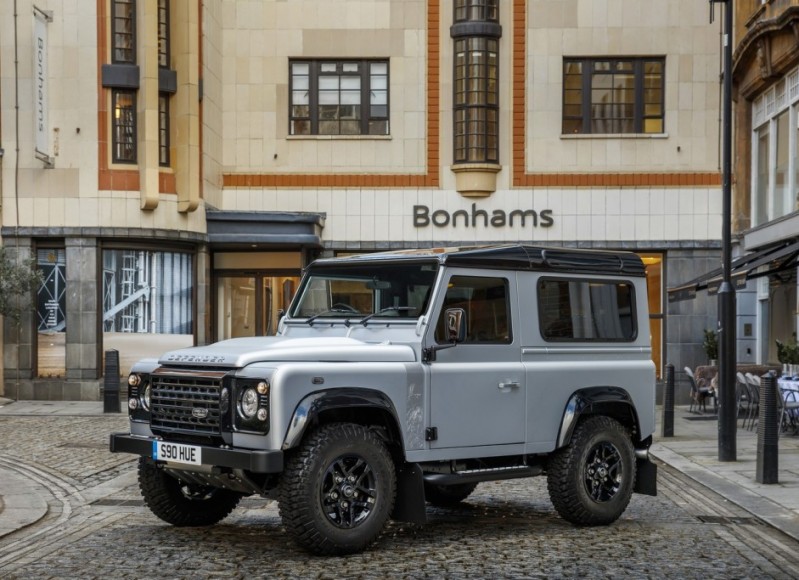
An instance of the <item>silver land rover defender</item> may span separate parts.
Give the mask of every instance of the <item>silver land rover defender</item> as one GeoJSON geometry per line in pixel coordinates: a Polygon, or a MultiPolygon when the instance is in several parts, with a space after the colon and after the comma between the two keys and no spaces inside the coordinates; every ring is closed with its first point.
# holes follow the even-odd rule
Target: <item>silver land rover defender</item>
{"type": "Polygon", "coordinates": [[[139,454],[138,477],[145,503],[156,516],[176,526],[212,525],[228,515],[243,496],[255,494],[276,499],[285,528],[299,545],[318,555],[360,552],[378,537],[388,519],[424,523],[426,503],[450,506],[467,498],[479,482],[545,475],[553,506],[563,518],[578,525],[608,525],[624,513],[633,492],[656,495],[656,467],[647,457],[655,425],[655,373],[650,348],[645,271],[641,260],[632,253],[506,245],[393,252],[315,261],[308,267],[277,336],[235,339],[165,354],[159,360],[140,360],[128,376],[130,433],[111,434],[110,451],[139,454]]]}

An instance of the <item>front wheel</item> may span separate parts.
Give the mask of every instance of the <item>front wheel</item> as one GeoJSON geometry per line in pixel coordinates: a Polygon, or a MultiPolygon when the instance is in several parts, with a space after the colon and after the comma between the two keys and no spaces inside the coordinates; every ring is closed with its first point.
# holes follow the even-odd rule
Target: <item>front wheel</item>
{"type": "Polygon", "coordinates": [[[325,425],[309,435],[298,450],[288,457],[278,493],[279,511],[287,531],[300,546],[317,555],[347,554],[362,551],[379,536],[393,508],[396,492],[396,474],[395,467],[387,447],[375,432],[362,425],[343,423],[325,425]]]}
{"type": "Polygon", "coordinates": [[[186,483],[166,473],[163,469],[159,469],[151,459],[142,457],[139,459],[138,472],[139,485],[145,503],[154,514],[165,522],[178,526],[206,526],[215,524],[225,518],[237,505],[241,498],[241,494],[219,488],[186,483]]]}
{"type": "Polygon", "coordinates": [[[556,510],[564,519],[578,525],[607,525],[618,519],[627,507],[633,491],[636,476],[634,450],[627,430],[615,420],[605,416],[593,416],[584,420],[576,427],[569,445],[555,452],[550,460],[548,468],[548,489],[551,500],[556,510]]]}

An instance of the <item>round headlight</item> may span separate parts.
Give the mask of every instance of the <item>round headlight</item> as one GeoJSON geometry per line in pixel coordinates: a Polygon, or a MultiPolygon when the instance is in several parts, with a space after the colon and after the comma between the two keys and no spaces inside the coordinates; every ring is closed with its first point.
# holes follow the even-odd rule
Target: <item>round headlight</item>
{"type": "Polygon", "coordinates": [[[136,387],[141,383],[141,379],[140,375],[133,373],[135,374],[130,374],[128,378],[128,382],[129,386],[136,387]]]}
{"type": "Polygon", "coordinates": [[[257,411],[258,405],[258,395],[255,389],[251,388],[247,388],[242,394],[239,405],[239,409],[243,417],[247,419],[250,419],[254,417],[257,411]]]}
{"type": "Polygon", "coordinates": [[[264,395],[268,393],[269,387],[268,383],[263,381],[262,381],[257,384],[257,392],[262,395],[264,395]]]}
{"type": "Polygon", "coordinates": [[[130,398],[128,402],[128,406],[130,410],[134,410],[138,408],[138,399],[134,398],[130,398]]]}
{"type": "Polygon", "coordinates": [[[267,409],[263,408],[259,408],[257,412],[257,416],[258,420],[262,421],[266,421],[268,414],[267,409]]]}
{"type": "Polygon", "coordinates": [[[151,386],[148,384],[145,389],[143,394],[141,398],[142,400],[142,406],[144,410],[149,410],[151,402],[151,386]]]}

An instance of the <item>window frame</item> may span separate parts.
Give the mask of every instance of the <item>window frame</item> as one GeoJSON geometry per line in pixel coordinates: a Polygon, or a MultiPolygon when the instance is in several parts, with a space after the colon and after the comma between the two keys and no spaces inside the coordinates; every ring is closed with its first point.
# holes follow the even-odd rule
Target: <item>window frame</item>
{"type": "Polygon", "coordinates": [[[499,163],[499,82],[500,68],[499,39],[490,37],[464,36],[455,39],[453,59],[453,164],[482,163],[499,163]],[[471,75],[473,69],[481,70],[482,66],[474,63],[473,56],[478,52],[485,52],[485,77],[471,75]],[[459,65],[460,44],[464,44],[465,61],[459,65]],[[476,118],[469,113],[482,113],[482,118],[476,118]],[[481,46],[475,47],[468,46],[473,42],[481,46]],[[474,144],[469,144],[474,137],[478,141],[474,144]],[[474,91],[472,86],[475,81],[478,85],[474,91]],[[477,96],[477,102],[468,102],[477,96]],[[495,64],[491,65],[491,53],[495,64]],[[470,156],[470,152],[475,152],[474,157],[470,156]],[[493,89],[491,73],[493,69],[493,89]],[[492,124],[494,129],[493,134],[490,128],[492,124]]]}
{"type": "MultiPolygon", "coordinates": [[[[294,137],[316,137],[320,136],[336,138],[345,137],[372,137],[389,136],[391,132],[390,113],[391,109],[390,96],[390,58],[358,59],[301,59],[289,59],[288,135],[294,137]],[[320,133],[320,98],[319,78],[328,77],[356,76],[360,77],[360,117],[358,121],[359,133],[320,133]],[[295,79],[304,75],[294,74],[294,65],[308,65],[308,105],[294,105],[295,79]],[[372,115],[371,107],[376,106],[371,103],[371,96],[375,90],[385,92],[385,115],[372,115]],[[372,89],[372,79],[385,76],[385,89],[372,89]],[[385,122],[386,132],[372,133],[369,126],[373,123],[385,122]],[[386,68],[386,75],[372,74],[371,69],[373,64],[384,64],[386,68]],[[306,133],[295,132],[295,122],[307,122],[310,130],[306,133]],[[344,71],[344,65],[354,63],[358,64],[358,73],[344,71]],[[295,115],[295,107],[308,106],[308,115],[295,115]],[[322,66],[335,63],[337,72],[322,71],[322,66]]],[[[340,113],[336,119],[341,125],[342,118],[340,113]]]]}
{"type": "Polygon", "coordinates": [[[639,331],[638,318],[639,312],[637,304],[636,287],[632,281],[627,279],[585,278],[575,278],[552,276],[541,276],[536,282],[536,297],[538,312],[538,328],[540,336],[545,342],[556,343],[634,343],[638,338],[639,331]],[[542,282],[591,283],[609,284],[614,286],[625,285],[630,288],[630,300],[632,331],[629,338],[607,338],[601,337],[593,338],[548,336],[543,325],[545,319],[544,314],[545,306],[541,299],[541,286],[542,282]]]}
{"type": "Polygon", "coordinates": [[[138,120],[137,107],[137,91],[126,89],[112,89],[111,94],[111,115],[112,121],[111,132],[112,162],[114,163],[134,165],[138,163],[138,135],[137,124],[138,120]],[[122,123],[123,115],[117,115],[117,99],[123,95],[131,97],[130,116],[132,122],[128,123],[122,123]],[[121,147],[127,144],[119,139],[120,131],[124,130],[128,126],[130,129],[131,136],[130,145],[132,152],[131,158],[127,158],[121,157],[118,153],[121,147]]]}
{"type": "Polygon", "coordinates": [[[159,120],[158,126],[159,142],[159,166],[164,167],[169,167],[171,163],[170,156],[170,97],[169,93],[159,92],[158,118],[159,120]]]}
{"type": "Polygon", "coordinates": [[[111,0],[111,60],[112,64],[136,64],[137,60],[137,28],[136,24],[137,4],[136,0],[111,0]],[[123,35],[130,38],[131,42],[129,47],[117,46],[117,35],[123,35]],[[117,17],[117,6],[124,6],[128,8],[130,13],[127,17],[117,17]],[[130,21],[130,31],[122,31],[118,29],[118,25],[123,21],[130,21]],[[130,51],[130,58],[119,58],[116,51],[130,51]]]}
{"type": "Polygon", "coordinates": [[[476,21],[499,22],[499,4],[498,0],[455,0],[453,4],[453,18],[454,22],[474,22],[476,21]]]}
{"type": "MultiPolygon", "coordinates": [[[[564,57],[562,66],[561,135],[661,135],[665,133],[666,114],[665,107],[666,79],[666,56],[626,57],[564,57]],[[618,63],[632,63],[632,74],[634,74],[632,131],[605,132],[592,132],[593,117],[592,112],[593,102],[591,97],[594,75],[612,75],[618,73],[615,69],[618,63]],[[646,105],[655,103],[645,103],[645,81],[647,74],[644,67],[648,63],[657,63],[661,66],[660,79],[660,114],[646,114],[646,105]],[[567,88],[568,64],[581,64],[580,77],[580,89],[567,88]],[[567,102],[567,95],[571,92],[581,93],[580,114],[567,114],[567,106],[577,106],[567,102]],[[661,131],[645,132],[645,124],[648,119],[660,120],[661,131]],[[609,62],[609,72],[595,71],[595,64],[609,62]],[[581,130],[567,130],[568,122],[578,122],[581,130]]],[[[610,122],[618,118],[609,118],[610,122]]]]}
{"type": "Polygon", "coordinates": [[[158,52],[159,68],[169,69],[171,53],[170,24],[170,0],[158,0],[157,15],[158,29],[157,33],[158,39],[158,52]],[[162,36],[162,25],[164,28],[164,33],[162,36]]]}

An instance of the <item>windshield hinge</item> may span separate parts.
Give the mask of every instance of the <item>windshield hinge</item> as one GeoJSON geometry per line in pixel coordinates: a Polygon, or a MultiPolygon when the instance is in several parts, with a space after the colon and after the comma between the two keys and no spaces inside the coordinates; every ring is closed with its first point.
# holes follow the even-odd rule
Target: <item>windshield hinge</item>
{"type": "Polygon", "coordinates": [[[425,440],[429,442],[430,441],[436,441],[438,438],[438,432],[437,427],[428,427],[425,431],[425,440]]]}

